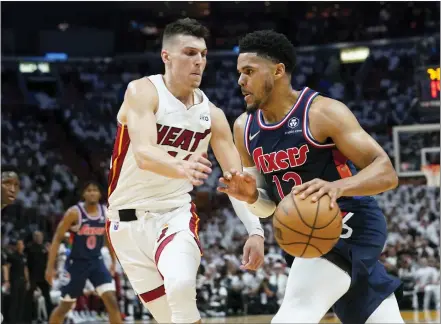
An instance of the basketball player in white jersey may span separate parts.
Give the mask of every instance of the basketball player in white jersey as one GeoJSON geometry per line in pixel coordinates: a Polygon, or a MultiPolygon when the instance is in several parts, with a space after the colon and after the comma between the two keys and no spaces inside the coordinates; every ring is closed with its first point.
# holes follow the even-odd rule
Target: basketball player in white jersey
{"type": "MultiPolygon", "coordinates": [[[[239,153],[235,147],[229,125],[223,111],[212,104],[199,87],[206,62],[207,50],[205,40],[209,31],[196,21],[186,17],[170,24],[165,28],[161,56],[165,66],[165,74],[151,76],[133,81],[128,86],[123,103],[118,114],[118,127],[109,176],[109,221],[107,225],[109,238],[116,254],[135,291],[157,321],[161,323],[200,323],[200,316],[196,304],[196,275],[200,263],[201,253],[198,236],[199,220],[189,194],[194,185],[201,185],[211,171],[206,152],[210,143],[222,170],[242,169],[239,153]]],[[[249,233],[249,237],[245,245],[242,268],[256,270],[263,262],[263,231],[258,219],[248,211],[245,204],[232,198],[233,207],[249,233]]]]}

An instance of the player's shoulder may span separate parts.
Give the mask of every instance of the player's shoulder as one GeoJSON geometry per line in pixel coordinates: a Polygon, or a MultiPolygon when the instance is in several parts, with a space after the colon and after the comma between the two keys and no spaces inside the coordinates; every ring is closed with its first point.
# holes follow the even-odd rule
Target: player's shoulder
{"type": "Polygon", "coordinates": [[[248,113],[246,112],[244,112],[236,119],[234,123],[234,127],[233,127],[235,132],[238,131],[243,131],[245,128],[248,116],[248,113]]]}
{"type": "Polygon", "coordinates": [[[65,213],[65,217],[67,216],[74,215],[78,215],[80,214],[80,210],[78,206],[79,205],[73,205],[71,206],[67,209],[65,213]]]}
{"type": "Polygon", "coordinates": [[[309,117],[316,118],[323,118],[327,119],[334,118],[340,118],[341,114],[346,112],[350,109],[342,102],[335,99],[320,95],[318,95],[314,100],[311,105],[309,112],[309,117]]]}
{"type": "Polygon", "coordinates": [[[147,77],[143,77],[138,79],[133,80],[129,83],[127,87],[125,99],[148,97],[152,100],[158,100],[158,92],[155,86],[151,80],[147,77]]]}
{"type": "Polygon", "coordinates": [[[218,107],[213,103],[210,101],[209,100],[208,104],[210,111],[211,118],[214,119],[220,118],[224,116],[225,116],[225,114],[222,109],[218,107]]]}

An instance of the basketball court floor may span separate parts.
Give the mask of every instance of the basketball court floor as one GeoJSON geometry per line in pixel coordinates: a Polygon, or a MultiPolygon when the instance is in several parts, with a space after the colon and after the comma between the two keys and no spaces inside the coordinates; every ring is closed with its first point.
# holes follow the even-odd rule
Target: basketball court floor
{"type": "MultiPolygon", "coordinates": [[[[272,316],[264,315],[259,315],[255,316],[232,317],[220,318],[208,318],[202,319],[202,323],[223,323],[227,324],[246,323],[255,323],[261,324],[270,323],[272,316]]],[[[412,311],[403,311],[402,316],[406,323],[440,323],[440,313],[435,311],[424,312],[412,311]]],[[[331,319],[324,319],[319,323],[340,323],[336,317],[331,319]]]]}
{"type": "MultiPolygon", "coordinates": [[[[254,315],[252,316],[229,317],[217,318],[205,318],[201,320],[203,324],[207,323],[234,324],[244,323],[245,324],[269,324],[273,316],[267,315],[254,315]]],[[[440,323],[440,315],[439,311],[431,311],[427,312],[419,311],[403,311],[402,315],[406,323],[440,323]]],[[[319,323],[340,323],[337,318],[332,318],[330,319],[324,319],[319,323]]],[[[137,324],[146,323],[155,323],[153,321],[137,322],[137,324]]],[[[352,323],[355,324],[362,324],[360,323],[352,323]]]]}

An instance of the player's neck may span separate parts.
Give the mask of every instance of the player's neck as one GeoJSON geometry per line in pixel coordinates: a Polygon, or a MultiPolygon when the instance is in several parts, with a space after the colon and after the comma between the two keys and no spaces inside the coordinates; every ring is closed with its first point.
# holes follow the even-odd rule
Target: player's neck
{"type": "Polygon", "coordinates": [[[181,83],[175,79],[172,78],[170,74],[165,73],[163,77],[163,78],[165,85],[172,95],[178,99],[180,101],[187,107],[194,105],[194,89],[190,87],[185,86],[181,83]]]}
{"type": "Polygon", "coordinates": [[[271,96],[268,100],[264,106],[262,110],[263,116],[265,121],[271,124],[273,123],[277,123],[282,120],[291,109],[297,100],[300,92],[293,90],[290,85],[289,87],[283,87],[279,90],[280,89],[274,89],[271,96]]]}
{"type": "Polygon", "coordinates": [[[84,209],[85,209],[87,213],[92,214],[98,211],[98,204],[90,204],[86,202],[84,204],[84,209]]]}

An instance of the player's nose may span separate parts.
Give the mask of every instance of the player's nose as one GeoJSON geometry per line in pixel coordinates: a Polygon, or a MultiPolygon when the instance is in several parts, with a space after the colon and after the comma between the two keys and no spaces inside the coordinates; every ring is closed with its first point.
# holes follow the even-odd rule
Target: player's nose
{"type": "Polygon", "coordinates": [[[238,82],[239,86],[244,87],[245,85],[245,80],[243,76],[243,75],[242,73],[239,77],[238,82]]]}

